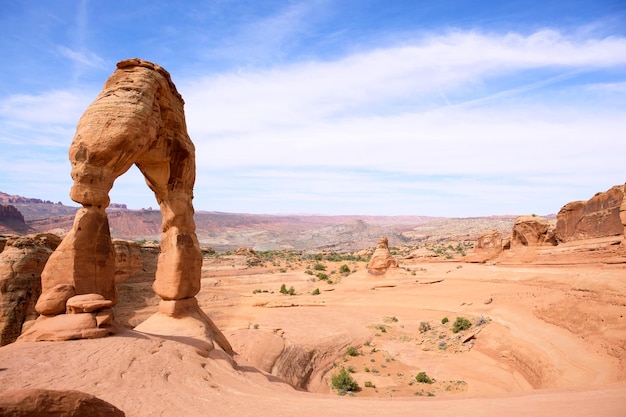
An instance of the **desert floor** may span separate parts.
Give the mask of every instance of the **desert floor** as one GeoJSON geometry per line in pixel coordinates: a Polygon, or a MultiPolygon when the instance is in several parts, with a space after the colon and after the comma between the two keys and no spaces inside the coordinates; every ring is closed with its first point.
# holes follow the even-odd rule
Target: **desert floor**
{"type": "MultiPolygon", "coordinates": [[[[236,353],[233,361],[222,351],[201,352],[183,338],[166,338],[125,330],[110,338],[61,342],[16,343],[0,348],[0,389],[28,387],[81,390],[110,402],[132,416],[340,416],[420,415],[437,416],[587,416],[626,416],[626,265],[594,263],[573,265],[474,264],[451,261],[405,263],[381,276],[368,275],[363,262],[278,259],[250,268],[242,255],[205,258],[199,303],[229,340],[236,353]],[[349,371],[362,389],[342,396],[331,385],[331,378],[343,368],[349,371]],[[473,326],[454,334],[451,327],[458,317],[467,318],[473,326]],[[328,280],[316,279],[316,263],[323,264],[328,280]],[[422,371],[435,381],[431,384],[416,382],[416,375],[422,371]],[[294,289],[295,295],[280,294],[281,285],[294,289]],[[338,272],[343,263],[349,266],[349,275],[338,272]]],[[[147,281],[120,284],[120,304],[115,311],[121,321],[134,326],[155,312],[157,301],[147,281]]]]}

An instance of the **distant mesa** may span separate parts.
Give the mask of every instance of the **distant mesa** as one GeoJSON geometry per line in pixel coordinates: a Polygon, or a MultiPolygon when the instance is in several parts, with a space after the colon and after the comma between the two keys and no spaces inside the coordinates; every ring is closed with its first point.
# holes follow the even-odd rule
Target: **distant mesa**
{"type": "Polygon", "coordinates": [[[398,262],[392,255],[389,249],[387,237],[382,237],[379,241],[375,250],[367,266],[368,272],[373,275],[383,275],[389,268],[398,268],[398,262]]]}
{"type": "Polygon", "coordinates": [[[4,205],[0,204],[0,221],[9,220],[15,220],[21,223],[25,223],[24,217],[20,211],[16,207],[12,205],[4,205]]]}
{"type": "Polygon", "coordinates": [[[15,206],[8,204],[9,205],[0,204],[0,233],[28,233],[29,229],[26,223],[23,215],[15,206]]]}

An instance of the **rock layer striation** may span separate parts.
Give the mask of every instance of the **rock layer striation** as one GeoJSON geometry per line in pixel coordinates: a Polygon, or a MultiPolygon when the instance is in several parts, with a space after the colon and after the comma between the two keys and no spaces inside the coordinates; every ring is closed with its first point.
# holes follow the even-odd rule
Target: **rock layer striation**
{"type": "MultiPolygon", "coordinates": [[[[72,285],[77,295],[99,294],[112,305],[116,304],[115,269],[116,252],[111,239],[106,209],[110,202],[109,193],[116,179],[123,174],[134,164],[142,172],[149,187],[154,193],[162,215],[161,247],[153,290],[165,301],[181,302],[186,306],[198,306],[192,300],[199,291],[202,257],[195,229],[192,200],[195,180],[195,148],[187,132],[184,111],[184,102],[166,70],[156,64],[138,59],[130,59],[119,62],[115,71],[106,82],[102,91],[81,117],[69,151],[73,182],[69,197],[83,206],[77,212],[72,229],[50,258],[42,274],[42,290],[45,295],[59,285],[72,285]]],[[[29,340],[42,340],[42,334],[52,334],[44,323],[50,323],[49,319],[43,318],[40,326],[29,333],[29,340]]],[[[64,314],[65,318],[55,318],[54,329],[63,329],[63,319],[76,331],[77,314],[64,314]]],[[[93,320],[84,319],[85,326],[99,325],[96,311],[79,314],[92,314],[93,320]]],[[[101,332],[86,332],[93,336],[101,332]]],[[[215,327],[204,323],[209,329],[215,327]]]]}

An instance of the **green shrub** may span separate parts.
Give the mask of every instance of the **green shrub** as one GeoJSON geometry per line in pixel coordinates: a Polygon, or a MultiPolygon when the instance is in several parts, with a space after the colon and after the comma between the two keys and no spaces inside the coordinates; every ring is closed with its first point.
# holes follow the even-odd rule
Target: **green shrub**
{"type": "Polygon", "coordinates": [[[449,319],[446,317],[444,317],[441,321],[442,324],[445,324],[449,322],[449,319]]]}
{"type": "Polygon", "coordinates": [[[291,286],[287,291],[286,285],[283,283],[280,288],[279,292],[286,295],[295,295],[295,290],[293,286],[291,286]]]}
{"type": "Polygon", "coordinates": [[[337,375],[333,375],[331,382],[333,387],[339,391],[339,393],[354,392],[359,390],[359,385],[349,373],[346,369],[342,368],[337,375]]]}
{"type": "Polygon", "coordinates": [[[465,330],[470,328],[472,324],[471,323],[467,318],[461,317],[457,317],[452,327],[452,333],[456,333],[460,331],[465,330]]]}
{"type": "Polygon", "coordinates": [[[319,295],[320,293],[320,292],[319,288],[317,288],[310,294],[313,295],[319,295]]]}
{"type": "Polygon", "coordinates": [[[419,329],[420,333],[424,333],[425,332],[431,330],[431,327],[429,323],[424,321],[423,320],[420,324],[419,329]]]}
{"type": "Polygon", "coordinates": [[[326,270],[326,266],[320,263],[316,263],[313,269],[319,271],[324,271],[326,270]]]}
{"type": "Polygon", "coordinates": [[[351,272],[349,266],[345,264],[344,264],[340,266],[339,271],[341,273],[345,274],[349,274],[351,272]]]}
{"type": "Polygon", "coordinates": [[[357,348],[353,346],[349,346],[347,349],[347,354],[354,357],[359,355],[360,354],[357,348]]]}
{"type": "Polygon", "coordinates": [[[376,386],[370,381],[365,381],[364,386],[368,388],[376,388],[376,386]]]}
{"type": "Polygon", "coordinates": [[[422,383],[430,384],[434,383],[434,380],[429,377],[426,373],[422,371],[417,374],[416,379],[417,382],[422,383]]]}
{"type": "Polygon", "coordinates": [[[316,275],[319,280],[327,280],[328,278],[327,274],[322,272],[320,272],[316,275]]]}

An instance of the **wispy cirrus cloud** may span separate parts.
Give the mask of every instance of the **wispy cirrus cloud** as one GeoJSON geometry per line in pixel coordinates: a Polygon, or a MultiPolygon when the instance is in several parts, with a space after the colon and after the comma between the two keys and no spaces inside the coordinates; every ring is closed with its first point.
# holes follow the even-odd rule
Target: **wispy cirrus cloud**
{"type": "Polygon", "coordinates": [[[70,60],[75,64],[82,67],[103,68],[105,67],[105,60],[97,54],[95,52],[82,50],[77,50],[70,48],[66,46],[60,45],[57,49],[60,55],[70,60]]]}

